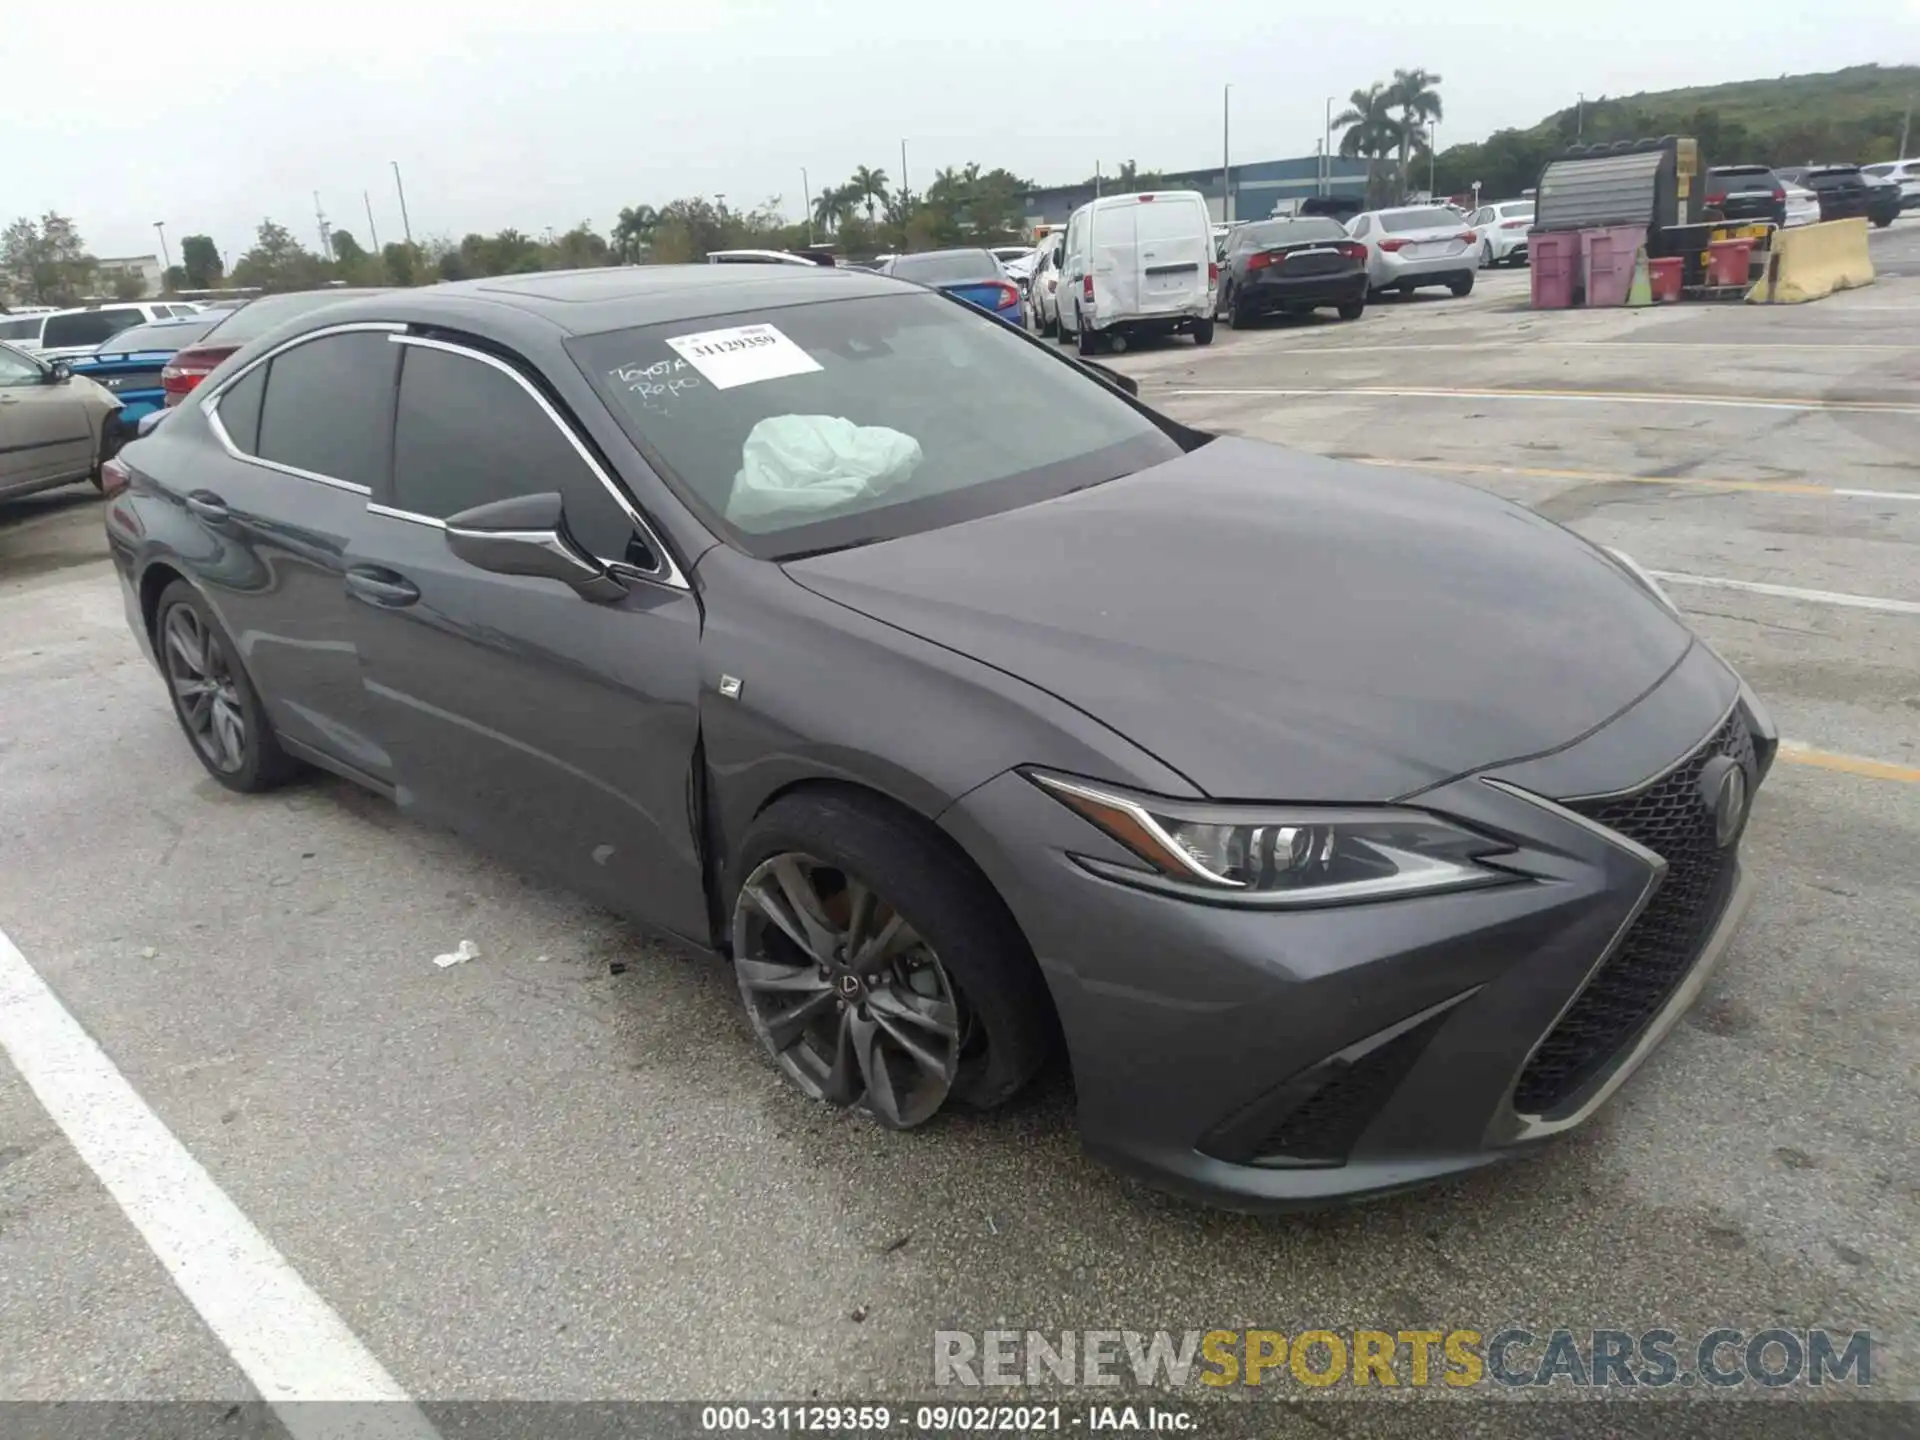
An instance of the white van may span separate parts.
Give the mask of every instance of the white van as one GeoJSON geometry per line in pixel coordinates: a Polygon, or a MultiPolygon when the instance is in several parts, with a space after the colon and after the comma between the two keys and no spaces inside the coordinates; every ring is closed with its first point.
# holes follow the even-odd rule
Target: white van
{"type": "Polygon", "coordinates": [[[1077,338],[1081,354],[1092,353],[1104,343],[1116,351],[1124,350],[1131,339],[1141,335],[1187,333],[1200,345],[1210,344],[1214,334],[1214,290],[1217,278],[1210,213],[1199,191],[1143,192],[1102,197],[1076,210],[1068,223],[1058,298],[1061,339],[1077,338]]]}

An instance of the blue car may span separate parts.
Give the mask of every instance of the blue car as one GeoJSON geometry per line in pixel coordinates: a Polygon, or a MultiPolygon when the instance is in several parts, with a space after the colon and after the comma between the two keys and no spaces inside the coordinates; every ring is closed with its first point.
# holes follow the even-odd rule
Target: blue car
{"type": "Polygon", "coordinates": [[[926,252],[892,257],[877,267],[884,273],[950,294],[1023,329],[1026,324],[1024,300],[1016,283],[1008,277],[998,258],[983,247],[926,252]]]}
{"type": "Polygon", "coordinates": [[[136,435],[141,417],[164,408],[165,398],[160,371],[176,352],[193,344],[229,315],[223,311],[154,321],[122,331],[101,344],[94,352],[67,360],[73,373],[85,376],[112,392],[122,404],[110,425],[103,449],[108,457],[136,435]]]}

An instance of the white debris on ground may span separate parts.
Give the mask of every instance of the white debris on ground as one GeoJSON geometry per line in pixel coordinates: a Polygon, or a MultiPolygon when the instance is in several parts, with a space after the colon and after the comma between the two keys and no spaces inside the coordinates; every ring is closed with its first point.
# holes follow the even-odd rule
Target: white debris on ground
{"type": "Polygon", "coordinates": [[[479,957],[480,951],[471,939],[462,939],[455,951],[435,956],[433,962],[437,967],[445,968],[466,962],[479,957]]]}

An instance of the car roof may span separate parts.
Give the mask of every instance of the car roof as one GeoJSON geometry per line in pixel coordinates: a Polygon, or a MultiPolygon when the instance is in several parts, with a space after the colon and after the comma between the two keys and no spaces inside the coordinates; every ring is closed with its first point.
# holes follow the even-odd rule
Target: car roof
{"type": "Polygon", "coordinates": [[[381,292],[302,316],[307,323],[324,314],[326,325],[364,318],[511,328],[515,315],[539,322],[542,330],[577,336],[827,300],[924,293],[923,288],[869,271],[840,266],[720,265],[700,264],[628,266],[509,275],[381,292]]]}

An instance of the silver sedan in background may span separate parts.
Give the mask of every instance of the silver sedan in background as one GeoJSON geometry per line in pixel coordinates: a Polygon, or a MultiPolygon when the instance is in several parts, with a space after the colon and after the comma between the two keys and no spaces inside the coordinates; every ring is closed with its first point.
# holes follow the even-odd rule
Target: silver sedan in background
{"type": "Polygon", "coordinates": [[[1421,287],[1445,286],[1457,297],[1472,291],[1479,260],[1476,235],[1459,212],[1445,206],[1412,206],[1364,212],[1349,222],[1349,234],[1366,246],[1370,295],[1391,291],[1410,293],[1421,287]]]}

